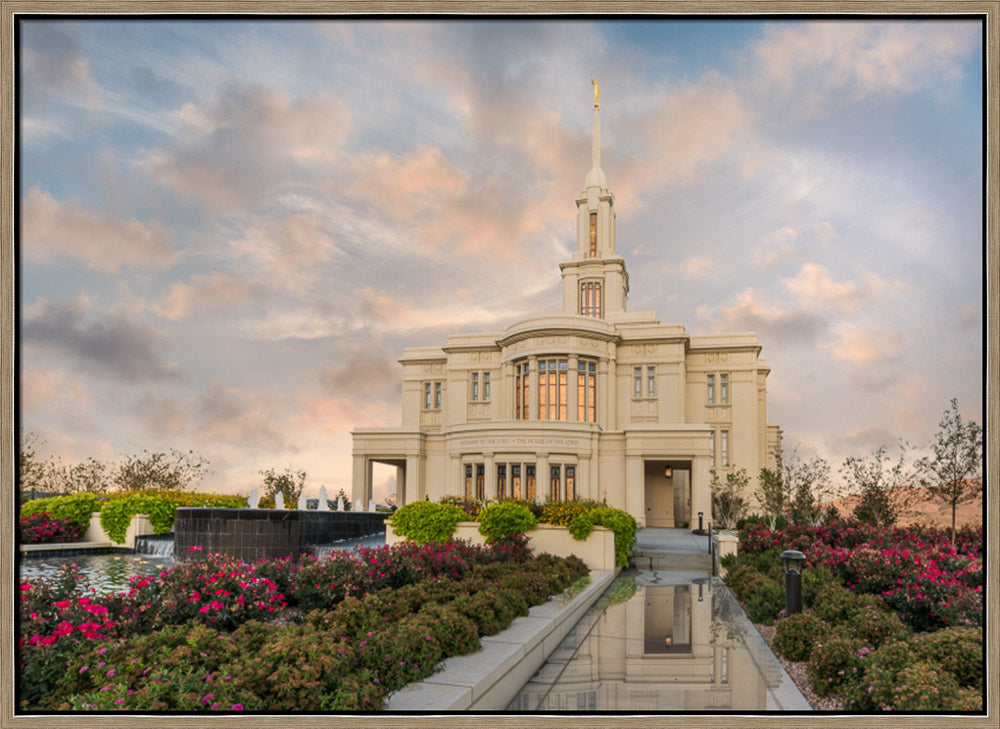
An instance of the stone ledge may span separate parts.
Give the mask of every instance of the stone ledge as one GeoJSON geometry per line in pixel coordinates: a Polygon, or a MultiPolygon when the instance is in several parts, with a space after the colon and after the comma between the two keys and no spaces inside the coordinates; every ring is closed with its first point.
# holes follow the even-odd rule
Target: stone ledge
{"type": "Polygon", "coordinates": [[[505,631],[481,639],[482,648],[475,653],[445,659],[437,673],[422,681],[411,684],[394,693],[386,704],[385,711],[496,711],[505,709],[523,685],[528,681],[585,613],[607,588],[617,574],[616,570],[590,571],[590,582],[581,593],[572,597],[560,595],[543,604],[530,608],[528,616],[517,617],[505,631]]]}

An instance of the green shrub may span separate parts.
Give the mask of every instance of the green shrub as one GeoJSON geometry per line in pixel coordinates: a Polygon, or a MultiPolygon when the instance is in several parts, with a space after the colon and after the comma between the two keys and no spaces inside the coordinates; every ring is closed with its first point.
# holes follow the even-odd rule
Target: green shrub
{"type": "Polygon", "coordinates": [[[859,664],[861,656],[858,652],[864,647],[860,641],[841,629],[836,631],[816,642],[814,646],[808,662],[808,670],[812,681],[811,685],[816,694],[823,697],[840,692],[842,688],[857,681],[860,673],[859,664]]]}
{"type": "Polygon", "coordinates": [[[983,675],[984,653],[982,639],[982,628],[974,627],[949,627],[930,633],[918,633],[910,642],[911,648],[918,659],[937,663],[954,676],[960,686],[968,688],[980,687],[983,675]]]}
{"type": "Polygon", "coordinates": [[[500,539],[524,533],[537,525],[537,519],[525,505],[507,501],[492,504],[483,509],[479,515],[479,531],[490,541],[496,541],[500,539]]]}
{"type": "Polygon", "coordinates": [[[850,590],[832,581],[820,588],[815,594],[812,606],[813,612],[824,621],[831,624],[835,624],[845,621],[856,608],[855,596],[850,590]]]}
{"type": "Polygon", "coordinates": [[[579,515],[603,506],[600,502],[589,500],[574,500],[572,501],[548,501],[541,508],[540,522],[561,526],[569,526],[575,518],[579,515]]]}
{"type": "Polygon", "coordinates": [[[739,554],[739,559],[740,563],[756,568],[760,573],[778,581],[784,581],[784,570],[780,558],[780,554],[783,550],[774,548],[753,552],[746,552],[739,554]]]}
{"type": "Polygon", "coordinates": [[[911,631],[903,622],[898,613],[877,607],[871,603],[867,603],[855,610],[851,615],[849,624],[856,637],[863,641],[866,646],[876,648],[887,642],[895,640],[905,640],[909,635],[911,631]]]}
{"type": "Polygon", "coordinates": [[[955,678],[937,663],[919,661],[900,670],[892,690],[891,706],[894,711],[941,711],[953,709],[959,697],[959,686],[955,678]]]}
{"type": "Polygon", "coordinates": [[[68,518],[80,527],[83,532],[88,529],[92,513],[100,511],[101,500],[93,494],[85,493],[34,500],[23,503],[20,507],[20,517],[46,512],[53,518],[68,518]]]}
{"type": "Polygon", "coordinates": [[[772,517],[768,515],[754,514],[738,519],[736,523],[736,529],[741,529],[748,524],[765,524],[769,529],[782,530],[788,525],[787,519],[783,516],[772,517]]]}
{"type": "Polygon", "coordinates": [[[631,515],[622,510],[604,506],[600,506],[575,517],[568,527],[570,534],[577,540],[585,539],[592,533],[594,526],[600,525],[610,529],[614,532],[616,565],[620,567],[627,567],[630,551],[636,540],[637,522],[631,515]]]}
{"type": "Polygon", "coordinates": [[[746,612],[752,622],[772,625],[785,606],[785,592],[782,585],[772,580],[765,578],[751,590],[746,600],[746,612]]]}
{"type": "Polygon", "coordinates": [[[817,617],[804,613],[798,613],[784,618],[777,623],[776,634],[774,642],[775,646],[784,657],[792,661],[803,661],[809,658],[816,641],[826,636],[831,631],[830,626],[817,617]]]}
{"type": "Polygon", "coordinates": [[[454,534],[457,523],[468,519],[467,513],[460,507],[450,504],[439,504],[427,501],[418,501],[406,505],[394,512],[389,521],[395,533],[405,537],[409,540],[424,544],[447,541],[451,539],[454,534]]]}
{"type": "Polygon", "coordinates": [[[803,606],[807,608],[812,608],[816,597],[819,591],[829,584],[840,584],[838,579],[827,565],[815,565],[804,569],[802,573],[802,594],[803,606]]]}
{"type": "Polygon", "coordinates": [[[766,578],[754,567],[744,564],[739,564],[729,571],[725,578],[725,583],[740,601],[745,601],[754,587],[766,578]]]}

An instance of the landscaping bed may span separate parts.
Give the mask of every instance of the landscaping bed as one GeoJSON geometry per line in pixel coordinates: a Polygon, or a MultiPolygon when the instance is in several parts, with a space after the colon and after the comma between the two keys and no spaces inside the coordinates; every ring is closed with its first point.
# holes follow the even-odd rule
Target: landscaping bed
{"type": "Polygon", "coordinates": [[[193,553],[194,559],[150,577],[133,579],[127,592],[96,596],[71,569],[54,581],[21,585],[18,702],[22,711],[367,711],[380,709],[392,691],[431,675],[445,658],[478,650],[480,638],[504,630],[515,618],[586,577],[587,569],[578,559],[530,555],[520,537],[481,546],[450,542],[422,545],[412,543],[316,558],[263,560],[251,565],[224,556],[193,553]]]}
{"type": "Polygon", "coordinates": [[[775,531],[762,524],[746,524],[741,530],[738,556],[723,561],[728,570],[726,582],[814,709],[856,711],[983,711],[983,582],[981,529],[962,529],[952,544],[948,531],[924,528],[888,529],[837,521],[820,526],[794,525],[775,531]],[[787,548],[802,551],[808,560],[802,574],[802,614],[784,616],[784,578],[779,554],[787,548]]]}

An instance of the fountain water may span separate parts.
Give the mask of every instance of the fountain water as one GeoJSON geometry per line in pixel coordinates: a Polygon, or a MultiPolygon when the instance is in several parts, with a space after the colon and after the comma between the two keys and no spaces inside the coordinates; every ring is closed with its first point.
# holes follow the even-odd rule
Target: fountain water
{"type": "Polygon", "coordinates": [[[283,493],[279,491],[275,495],[275,509],[285,509],[283,493]]]}
{"type": "Polygon", "coordinates": [[[307,510],[307,499],[304,491],[298,495],[297,508],[302,511],[307,510]]]}
{"type": "Polygon", "coordinates": [[[253,488],[248,496],[248,508],[253,509],[259,508],[259,503],[260,497],[258,488],[253,488]]]}
{"type": "Polygon", "coordinates": [[[318,511],[329,511],[328,497],[325,485],[321,485],[319,492],[319,496],[318,511]]]}
{"type": "Polygon", "coordinates": [[[360,498],[358,498],[355,502],[354,507],[354,511],[357,512],[361,512],[362,510],[362,503],[360,498]]]}
{"type": "Polygon", "coordinates": [[[339,512],[343,512],[344,510],[344,502],[343,497],[339,496],[338,495],[337,506],[337,511],[339,512]]]}
{"type": "Polygon", "coordinates": [[[369,504],[368,511],[373,512],[377,511],[376,510],[376,505],[374,499],[370,499],[369,504]]]}

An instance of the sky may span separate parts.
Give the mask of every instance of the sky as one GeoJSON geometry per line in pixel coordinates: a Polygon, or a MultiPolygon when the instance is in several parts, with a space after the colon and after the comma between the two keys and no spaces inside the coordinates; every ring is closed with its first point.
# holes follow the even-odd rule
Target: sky
{"type": "MultiPolygon", "coordinates": [[[[593,76],[601,86],[602,165],[617,205],[617,248],[630,270],[629,311],[655,311],[662,323],[681,323],[692,334],[755,331],[768,364],[768,421],[783,428],[785,452],[826,458],[835,472],[845,459],[903,439],[915,445],[930,441],[952,397],[965,417],[982,424],[984,388],[983,38],[978,20],[610,20],[23,19],[18,28],[18,425],[38,438],[38,453],[70,463],[142,453],[195,450],[210,462],[201,490],[243,493],[260,484],[261,469],[305,469],[307,495],[351,489],[351,429],[400,424],[400,357],[405,346],[441,346],[452,333],[498,332],[520,319],[561,310],[559,264],[575,247],[576,198],[589,171],[593,76]]],[[[375,497],[394,489],[382,473],[375,497]]]]}

